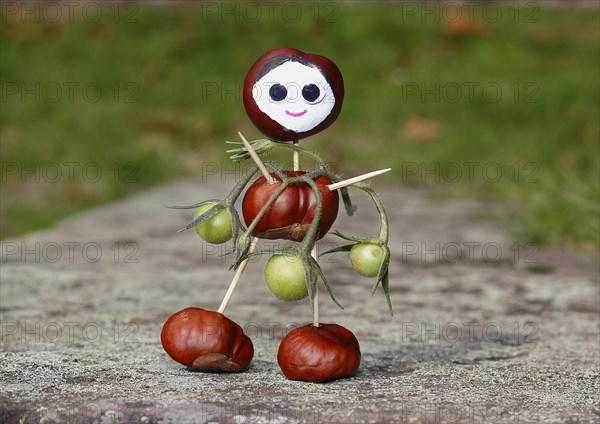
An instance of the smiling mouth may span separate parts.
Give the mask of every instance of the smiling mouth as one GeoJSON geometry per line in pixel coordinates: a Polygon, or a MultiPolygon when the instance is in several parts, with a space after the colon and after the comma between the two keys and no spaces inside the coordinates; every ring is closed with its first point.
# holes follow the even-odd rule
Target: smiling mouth
{"type": "Polygon", "coordinates": [[[290,116],[295,117],[299,117],[303,115],[308,112],[306,108],[305,110],[301,111],[303,112],[295,113],[291,112],[287,110],[285,110],[285,113],[290,116]]]}

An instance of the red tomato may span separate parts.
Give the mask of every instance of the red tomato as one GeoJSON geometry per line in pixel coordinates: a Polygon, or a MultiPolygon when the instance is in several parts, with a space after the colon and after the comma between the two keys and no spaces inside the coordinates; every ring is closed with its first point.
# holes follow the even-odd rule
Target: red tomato
{"type": "MultiPolygon", "coordinates": [[[[316,200],[312,187],[305,183],[298,183],[289,186],[283,191],[261,219],[253,232],[254,237],[269,239],[285,239],[295,241],[303,240],[310,227],[315,214],[316,200]]],[[[282,182],[275,173],[270,173],[276,181],[271,185],[261,176],[248,188],[243,199],[242,208],[245,224],[249,226],[262,208],[281,185],[282,182]]],[[[322,197],[322,211],[318,230],[317,239],[321,238],[329,231],[337,216],[339,205],[339,196],[337,190],[331,191],[326,187],[332,183],[330,179],[321,175],[314,180],[318,187],[322,197]]],[[[294,177],[307,174],[303,171],[282,171],[287,177],[294,177]]]]}

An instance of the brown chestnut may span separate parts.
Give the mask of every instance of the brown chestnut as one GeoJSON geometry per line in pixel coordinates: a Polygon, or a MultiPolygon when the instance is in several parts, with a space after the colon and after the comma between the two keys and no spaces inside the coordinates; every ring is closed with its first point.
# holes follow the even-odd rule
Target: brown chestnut
{"type": "Polygon", "coordinates": [[[278,363],[284,375],[289,379],[311,382],[323,382],[348,377],[355,375],[359,367],[361,356],[360,347],[358,341],[352,332],[338,324],[321,324],[317,327],[311,324],[293,330],[285,336],[280,345],[278,353],[278,363]]]}
{"type": "Polygon", "coordinates": [[[279,141],[299,140],[319,132],[330,126],[337,118],[341,110],[344,94],[343,78],[335,63],[326,57],[314,54],[308,54],[293,48],[280,48],[268,52],[261,56],[250,69],[245,79],[243,89],[243,100],[246,111],[250,119],[261,132],[271,139],[279,141]]]}
{"type": "Polygon", "coordinates": [[[178,312],[169,317],[163,327],[161,334],[161,340],[164,350],[176,361],[195,370],[209,372],[240,372],[245,370],[251,361],[254,353],[252,341],[245,334],[240,326],[217,311],[210,311],[194,307],[189,307],[178,312]]]}

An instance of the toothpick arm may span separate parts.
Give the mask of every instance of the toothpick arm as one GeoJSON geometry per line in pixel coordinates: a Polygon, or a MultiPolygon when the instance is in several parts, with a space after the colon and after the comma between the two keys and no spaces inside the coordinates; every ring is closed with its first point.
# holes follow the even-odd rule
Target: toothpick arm
{"type": "Polygon", "coordinates": [[[361,175],[354,177],[329,185],[328,187],[331,192],[338,189],[364,180],[369,179],[388,172],[392,169],[390,168],[374,171],[361,175]]]}
{"type": "Polygon", "coordinates": [[[238,134],[252,159],[256,164],[266,180],[268,184],[273,184],[275,181],[268,171],[266,167],[253,148],[250,144],[239,131],[238,134]]]}

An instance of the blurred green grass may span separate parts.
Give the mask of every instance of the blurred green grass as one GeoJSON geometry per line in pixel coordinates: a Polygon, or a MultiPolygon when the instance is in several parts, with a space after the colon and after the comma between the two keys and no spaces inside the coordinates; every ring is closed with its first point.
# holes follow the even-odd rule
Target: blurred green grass
{"type": "Polygon", "coordinates": [[[245,72],[262,53],[276,47],[289,46],[331,57],[345,74],[346,94],[342,114],[331,128],[302,143],[318,152],[347,176],[390,165],[394,168],[386,183],[432,186],[440,195],[471,196],[511,206],[497,214],[520,241],[599,248],[599,206],[599,11],[542,10],[531,6],[503,7],[500,20],[476,6],[460,22],[442,10],[425,15],[417,2],[415,12],[397,3],[306,3],[293,9],[259,7],[261,18],[244,4],[184,3],[172,8],[125,2],[119,11],[106,7],[97,21],[79,13],[59,24],[3,8],[0,47],[2,98],[0,129],[2,165],[1,237],[8,237],[47,226],[72,213],[183,176],[201,177],[204,163],[226,160],[224,140],[233,139],[239,129],[249,138],[261,137],[245,115],[240,93],[245,72]]]}

